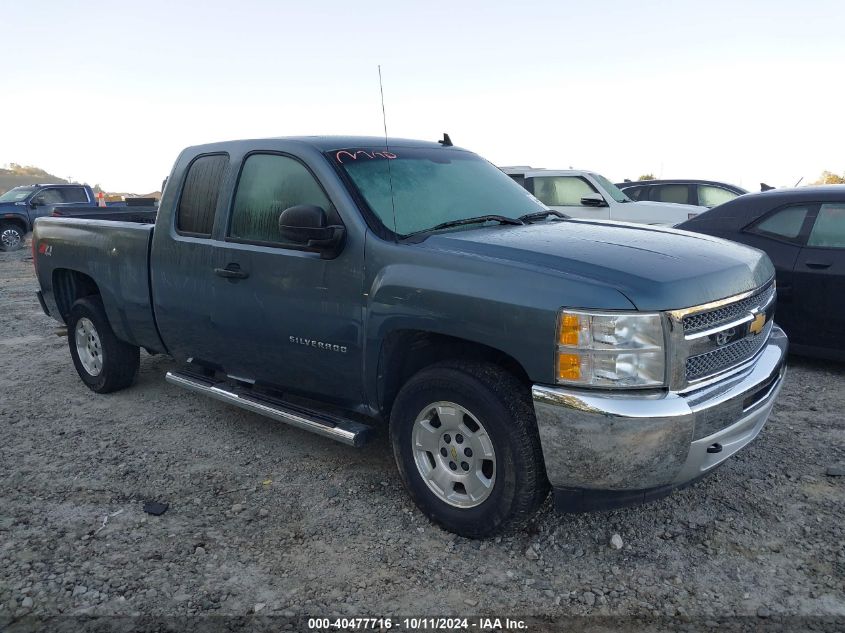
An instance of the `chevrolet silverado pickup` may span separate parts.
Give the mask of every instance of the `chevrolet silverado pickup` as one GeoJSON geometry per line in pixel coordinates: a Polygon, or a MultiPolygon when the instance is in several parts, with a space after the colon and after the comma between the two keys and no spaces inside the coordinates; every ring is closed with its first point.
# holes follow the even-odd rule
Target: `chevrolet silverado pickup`
{"type": "Polygon", "coordinates": [[[775,290],[773,265],[763,252],[712,237],[650,226],[569,218],[544,206],[489,162],[452,144],[359,137],[303,137],[225,142],[188,148],[179,156],[167,183],[155,225],[44,217],[36,222],[32,245],[43,310],[67,326],[70,356],[83,383],[98,394],[130,387],[139,368],[140,348],[175,360],[167,382],[353,446],[364,444],[374,427],[385,423],[402,482],[422,512],[445,528],[470,537],[482,537],[530,517],[552,488],[557,507],[572,511],[615,507],[657,498],[708,473],[755,438],[767,420],[784,378],[787,339],[773,321],[775,290]]]}

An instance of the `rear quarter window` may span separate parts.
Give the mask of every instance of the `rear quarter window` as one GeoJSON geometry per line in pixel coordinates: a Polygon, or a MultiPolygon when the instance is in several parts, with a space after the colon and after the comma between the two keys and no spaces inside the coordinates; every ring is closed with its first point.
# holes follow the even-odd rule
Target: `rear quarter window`
{"type": "Polygon", "coordinates": [[[749,232],[765,236],[792,242],[799,242],[801,231],[812,205],[800,204],[785,207],[769,214],[750,228],[749,232]]]}
{"type": "Polygon", "coordinates": [[[215,154],[197,157],[189,166],[182,191],[176,215],[176,229],[181,233],[207,237],[211,235],[220,190],[229,160],[228,154],[215,154]]]}

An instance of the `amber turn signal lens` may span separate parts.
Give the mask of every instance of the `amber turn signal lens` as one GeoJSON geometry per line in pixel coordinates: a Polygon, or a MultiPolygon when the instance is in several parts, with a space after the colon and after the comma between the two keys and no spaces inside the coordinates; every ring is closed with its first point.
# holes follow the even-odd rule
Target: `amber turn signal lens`
{"type": "Polygon", "coordinates": [[[558,355],[558,379],[565,380],[579,380],[581,377],[581,357],[577,354],[567,354],[563,353],[558,355]]]}
{"type": "Polygon", "coordinates": [[[563,314],[561,318],[559,336],[559,344],[567,346],[577,346],[579,339],[580,319],[578,315],[572,314],[563,314]]]}

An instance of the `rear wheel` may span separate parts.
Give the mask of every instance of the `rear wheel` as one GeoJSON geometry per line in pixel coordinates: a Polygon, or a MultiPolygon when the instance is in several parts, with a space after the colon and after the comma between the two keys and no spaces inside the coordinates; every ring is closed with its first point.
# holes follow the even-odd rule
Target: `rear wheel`
{"type": "Polygon", "coordinates": [[[108,393],[131,386],[138,372],[140,355],[138,347],[119,340],[111,329],[99,296],[94,295],[78,300],[73,304],[68,321],[68,340],[73,363],[82,381],[92,390],[98,393],[108,393]]]}
{"type": "Polygon", "coordinates": [[[548,487],[533,410],[523,385],[514,377],[497,366],[481,363],[443,363],[424,370],[414,376],[398,394],[391,413],[390,428],[393,450],[403,482],[417,505],[430,518],[452,532],[472,538],[485,537],[531,516],[546,496],[548,487]]]}
{"type": "Polygon", "coordinates": [[[24,230],[16,224],[8,223],[0,223],[0,250],[5,251],[12,251],[20,248],[24,245],[25,234],[24,230]]]}

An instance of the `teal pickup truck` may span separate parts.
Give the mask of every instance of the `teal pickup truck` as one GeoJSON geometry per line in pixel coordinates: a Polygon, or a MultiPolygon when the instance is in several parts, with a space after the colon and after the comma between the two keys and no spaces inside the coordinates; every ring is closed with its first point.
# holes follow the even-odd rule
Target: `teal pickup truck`
{"type": "Polygon", "coordinates": [[[170,355],[178,364],[166,377],[170,383],[356,447],[365,442],[375,426],[386,423],[402,481],[421,510],[445,528],[470,537],[484,537],[533,514],[552,488],[558,508],[577,511],[615,507],[657,498],[704,475],[755,438],[767,420],[783,380],[788,340],[773,321],[774,269],[764,253],[734,243],[681,231],[605,221],[575,220],[547,208],[487,161],[450,143],[354,137],[301,137],[225,142],[188,148],[180,155],[167,182],[155,225],[80,219],[37,219],[32,244],[43,310],[67,326],[71,358],[84,384],[102,394],[130,386],[139,368],[139,350],[170,355]]]}

